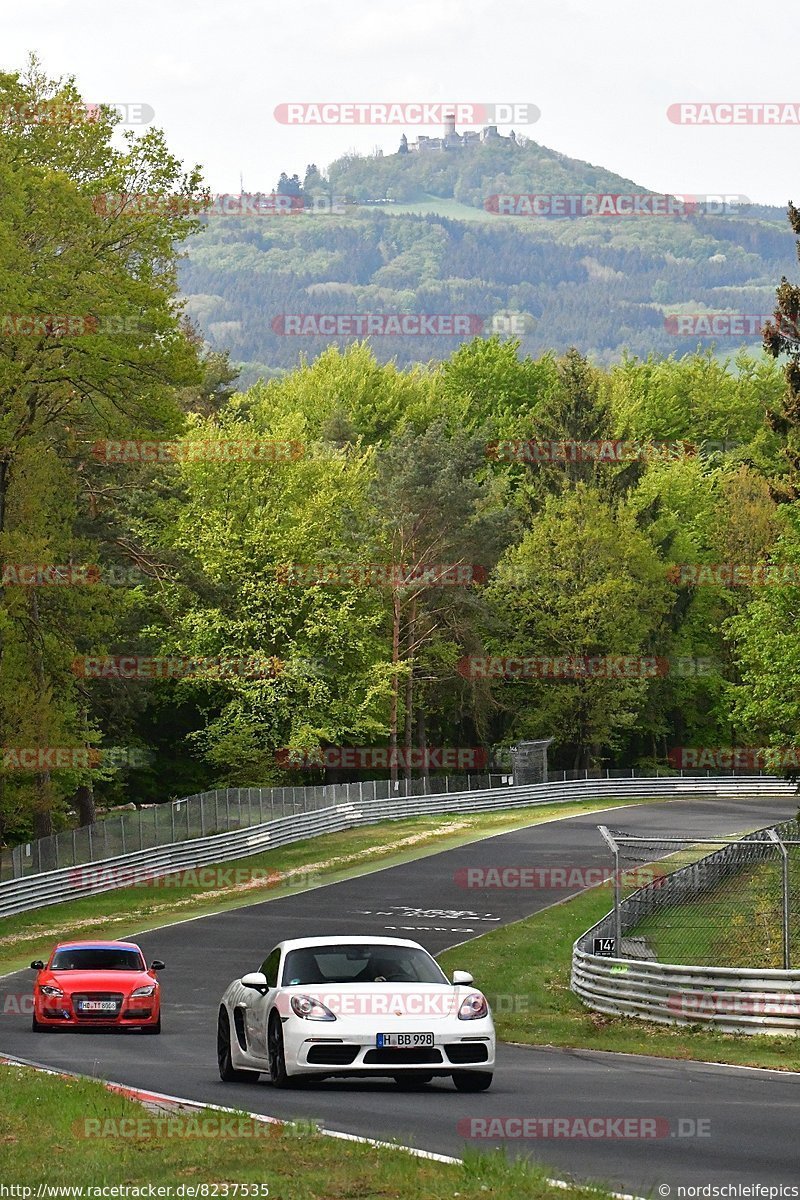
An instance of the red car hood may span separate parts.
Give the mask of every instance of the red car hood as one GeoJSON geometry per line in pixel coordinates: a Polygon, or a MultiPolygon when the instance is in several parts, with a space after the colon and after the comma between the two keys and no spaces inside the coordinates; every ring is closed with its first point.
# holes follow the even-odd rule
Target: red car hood
{"type": "Polygon", "coordinates": [[[38,986],[47,985],[58,987],[67,994],[88,991],[117,992],[128,995],[138,987],[151,985],[156,982],[153,977],[145,972],[86,970],[64,970],[54,971],[46,970],[41,972],[37,980],[38,986]]]}

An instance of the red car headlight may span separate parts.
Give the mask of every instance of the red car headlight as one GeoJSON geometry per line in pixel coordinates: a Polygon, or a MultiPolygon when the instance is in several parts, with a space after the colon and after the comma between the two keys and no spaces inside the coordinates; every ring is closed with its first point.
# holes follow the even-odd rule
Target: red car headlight
{"type": "Polygon", "coordinates": [[[40,990],[44,996],[61,998],[64,996],[64,992],[58,987],[51,985],[43,985],[40,990]]]}
{"type": "Polygon", "coordinates": [[[152,984],[150,985],[146,985],[138,988],[133,991],[130,996],[131,999],[136,998],[152,996],[156,990],[157,984],[152,984]]]}
{"type": "Polygon", "coordinates": [[[460,1007],[458,1013],[458,1018],[462,1020],[469,1020],[483,1018],[488,1015],[488,1005],[484,996],[480,993],[475,992],[465,998],[460,1007]]]}

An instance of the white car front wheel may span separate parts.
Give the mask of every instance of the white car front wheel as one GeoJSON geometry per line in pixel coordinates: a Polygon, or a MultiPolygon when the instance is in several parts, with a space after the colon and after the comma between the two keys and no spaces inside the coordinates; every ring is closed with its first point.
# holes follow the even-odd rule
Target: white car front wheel
{"type": "Polygon", "coordinates": [[[268,1028],[267,1047],[271,1081],[274,1087],[283,1088],[291,1086],[292,1081],[286,1069],[285,1049],[281,1019],[278,1013],[273,1012],[270,1018],[268,1028]]]}

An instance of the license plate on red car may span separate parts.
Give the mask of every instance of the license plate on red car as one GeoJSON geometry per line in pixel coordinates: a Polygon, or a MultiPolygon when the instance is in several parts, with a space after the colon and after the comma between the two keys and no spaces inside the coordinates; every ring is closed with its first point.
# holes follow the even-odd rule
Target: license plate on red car
{"type": "Polygon", "coordinates": [[[117,1003],[114,1001],[80,1001],[79,1005],[80,1011],[115,1012],[117,1009],[117,1003]]]}
{"type": "Polygon", "coordinates": [[[434,1046],[434,1034],[430,1033],[388,1033],[378,1034],[376,1042],[378,1048],[389,1047],[403,1047],[408,1048],[434,1046]]]}

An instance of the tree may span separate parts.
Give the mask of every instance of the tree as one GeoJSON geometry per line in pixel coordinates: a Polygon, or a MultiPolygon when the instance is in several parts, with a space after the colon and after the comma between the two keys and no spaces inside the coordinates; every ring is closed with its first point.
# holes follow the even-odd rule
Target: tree
{"type": "MultiPolygon", "coordinates": [[[[59,536],[42,536],[42,520],[59,496],[69,496],[77,522],[98,469],[88,450],[97,439],[159,431],[176,432],[183,420],[174,389],[199,381],[196,349],[182,331],[176,297],[176,245],[196,227],[198,171],[184,173],[156,130],[137,140],[129,134],[122,150],[113,147],[115,115],[103,109],[89,120],[74,83],[49,81],[33,61],[26,75],[0,74],[0,283],[4,325],[0,339],[0,556],[4,562],[70,560],[86,550],[87,542],[59,525],[59,536]],[[157,204],[132,202],[132,193],[144,193],[157,204]]],[[[63,665],[82,633],[93,628],[78,603],[53,604],[33,591],[21,598],[4,589],[0,598],[4,634],[0,648],[0,674],[16,680],[40,716],[34,721],[17,711],[18,726],[39,739],[69,730],[84,743],[92,730],[74,680],[63,665]],[[12,648],[29,637],[33,655],[25,664],[12,648]]],[[[36,833],[48,833],[60,789],[42,772],[34,785],[36,833]]],[[[9,727],[3,726],[1,742],[8,745],[9,727]]]]}
{"type": "MultiPolygon", "coordinates": [[[[776,291],[777,302],[773,321],[766,323],[763,334],[765,348],[775,359],[784,354],[788,357],[784,368],[785,388],[782,399],[769,410],[767,417],[769,427],[779,435],[782,441],[781,454],[784,464],[784,471],[779,479],[774,481],[773,486],[776,496],[784,502],[798,499],[798,473],[800,466],[800,286],[790,283],[784,275],[776,291]]],[[[790,202],[788,208],[788,220],[796,236],[797,255],[800,260],[800,210],[790,202]]]]}
{"type": "MultiPolygon", "coordinates": [[[[455,649],[464,643],[482,610],[480,583],[487,577],[511,536],[511,516],[505,501],[503,481],[482,473],[486,455],[482,437],[448,431],[446,418],[438,418],[419,434],[407,428],[378,454],[374,499],[378,520],[377,541],[390,563],[408,568],[410,584],[393,590],[391,608],[392,697],[389,723],[390,749],[397,750],[401,706],[405,713],[404,741],[405,761],[409,763],[415,716],[425,716],[424,702],[420,705],[417,690],[424,692],[426,653],[438,642],[438,652],[428,657],[428,670],[438,656],[452,665],[458,654],[442,654],[446,641],[455,649]],[[456,568],[464,567],[462,586],[442,586],[441,582],[456,568]],[[401,680],[405,686],[401,705],[401,680]],[[425,571],[433,582],[425,583],[425,571]]],[[[398,776],[393,766],[392,780],[398,776]]]]}
{"type": "MultiPolygon", "coordinates": [[[[490,645],[495,655],[560,657],[623,656],[634,658],[656,654],[660,624],[667,608],[668,596],[663,569],[648,538],[637,529],[633,513],[604,499],[597,489],[580,482],[572,490],[549,496],[521,542],[503,555],[488,591],[502,627],[490,645]]],[[[554,736],[561,754],[571,754],[574,769],[597,765],[603,754],[618,748],[636,722],[646,695],[648,680],[644,678],[609,678],[601,676],[570,681],[534,678],[501,685],[501,699],[513,716],[511,735],[518,737],[554,736]]]]}

